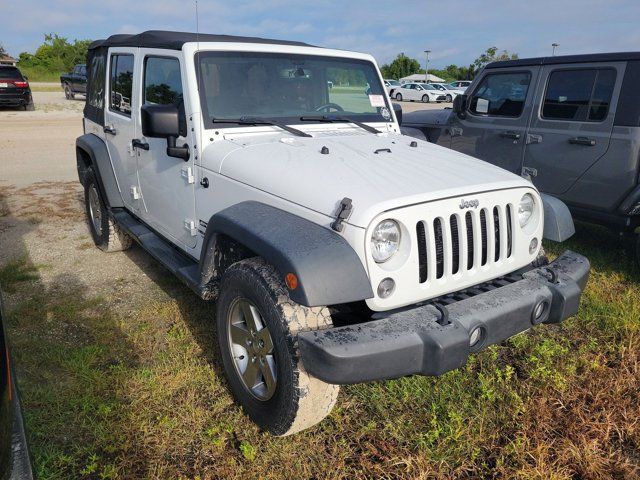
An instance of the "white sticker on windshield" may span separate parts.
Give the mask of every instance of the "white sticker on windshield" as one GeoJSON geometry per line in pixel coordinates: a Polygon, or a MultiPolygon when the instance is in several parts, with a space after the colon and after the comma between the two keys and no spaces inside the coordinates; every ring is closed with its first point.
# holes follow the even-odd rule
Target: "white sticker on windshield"
{"type": "Polygon", "coordinates": [[[384,97],[381,95],[369,95],[369,97],[370,103],[372,107],[381,107],[385,106],[384,97]]]}
{"type": "Polygon", "coordinates": [[[485,99],[479,98],[478,97],[476,105],[476,109],[475,109],[477,113],[488,113],[489,105],[489,101],[485,99]]]}
{"type": "Polygon", "coordinates": [[[389,119],[390,121],[391,117],[389,110],[386,107],[382,107],[380,110],[380,113],[384,119],[388,121],[389,119]]]}

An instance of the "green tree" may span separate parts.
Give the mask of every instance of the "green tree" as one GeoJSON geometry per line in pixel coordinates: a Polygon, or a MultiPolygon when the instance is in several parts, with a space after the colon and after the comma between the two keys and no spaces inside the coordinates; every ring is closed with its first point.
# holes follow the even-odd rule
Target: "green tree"
{"type": "Polygon", "coordinates": [[[384,78],[398,79],[417,73],[421,70],[418,60],[408,57],[404,53],[400,53],[390,64],[385,64],[380,68],[384,78]]]}
{"type": "Polygon", "coordinates": [[[511,60],[518,59],[517,53],[511,53],[505,50],[499,52],[497,47],[494,46],[489,48],[477,58],[474,60],[473,65],[477,73],[479,71],[489,63],[496,61],[511,60]]]}
{"type": "Polygon", "coordinates": [[[67,38],[52,33],[44,35],[44,42],[36,49],[35,53],[22,52],[19,56],[19,66],[43,74],[58,74],[71,70],[76,63],[85,63],[88,47],[91,42],[90,40],[76,40],[69,42],[67,38]]]}

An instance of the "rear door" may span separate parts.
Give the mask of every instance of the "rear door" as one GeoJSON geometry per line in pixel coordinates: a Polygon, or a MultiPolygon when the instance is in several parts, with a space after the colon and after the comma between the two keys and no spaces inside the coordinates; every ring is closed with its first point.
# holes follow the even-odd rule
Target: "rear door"
{"type": "Polygon", "coordinates": [[[77,76],[74,78],[75,83],[74,88],[76,92],[86,94],[86,66],[81,64],[78,68],[77,76]]]}
{"type": "Polygon", "coordinates": [[[610,106],[616,104],[624,69],[624,62],[594,64],[548,65],[543,68],[530,128],[527,135],[527,144],[525,150],[524,166],[534,173],[533,182],[540,190],[553,194],[561,194],[570,189],[577,179],[605,154],[609,146],[615,113],[610,106]]]}
{"type": "Polygon", "coordinates": [[[466,113],[456,118],[450,130],[451,137],[451,148],[481,159],[518,174],[521,173],[525,136],[532,108],[534,92],[539,70],[537,66],[523,66],[516,69],[487,69],[468,97],[466,113]]]}
{"type": "Polygon", "coordinates": [[[130,209],[135,212],[139,211],[140,195],[137,173],[136,152],[132,147],[132,139],[136,138],[136,126],[131,117],[132,109],[139,105],[139,99],[136,93],[138,89],[139,77],[135,68],[137,48],[130,48],[120,47],[109,49],[107,108],[105,112],[105,139],[110,156],[121,190],[124,203],[130,209]]]}

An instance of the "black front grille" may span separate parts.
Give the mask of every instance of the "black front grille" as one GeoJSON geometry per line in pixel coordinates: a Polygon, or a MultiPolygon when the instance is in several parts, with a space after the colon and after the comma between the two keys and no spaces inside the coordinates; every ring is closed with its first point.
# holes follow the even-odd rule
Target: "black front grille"
{"type": "Polygon", "coordinates": [[[419,282],[424,283],[430,279],[439,279],[449,275],[455,275],[473,268],[478,257],[480,266],[484,266],[491,262],[499,262],[501,258],[510,258],[513,250],[513,240],[512,223],[513,207],[509,205],[504,207],[496,206],[491,209],[468,210],[462,217],[455,214],[446,219],[438,217],[431,222],[419,221],[416,226],[418,248],[419,282]],[[429,252],[433,253],[432,264],[433,272],[429,272],[429,252]],[[476,249],[475,241],[479,243],[476,249]],[[488,245],[491,239],[492,245],[488,245]]]}

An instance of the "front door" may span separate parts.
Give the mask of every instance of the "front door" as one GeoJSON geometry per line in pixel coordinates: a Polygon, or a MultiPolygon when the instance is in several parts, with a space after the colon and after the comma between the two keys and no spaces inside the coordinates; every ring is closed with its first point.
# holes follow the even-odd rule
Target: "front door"
{"type": "Polygon", "coordinates": [[[454,118],[448,130],[451,136],[451,148],[464,153],[481,159],[520,175],[524,150],[524,141],[532,106],[535,87],[539,67],[525,67],[517,70],[488,69],[468,97],[466,111],[454,118]]]}
{"type": "Polygon", "coordinates": [[[538,94],[525,149],[524,166],[534,173],[533,182],[543,192],[559,195],[569,190],[579,177],[604,155],[608,149],[614,121],[614,113],[609,107],[617,102],[617,83],[621,83],[625,64],[592,64],[566,66],[550,65],[543,68],[538,94]]]}
{"type": "MultiPolygon", "coordinates": [[[[138,148],[138,172],[144,205],[140,216],[149,224],[175,243],[192,249],[196,244],[196,229],[194,186],[194,159],[192,154],[187,162],[179,158],[170,157],[166,155],[167,139],[142,137],[140,132],[138,140],[149,145],[149,150],[138,148]]],[[[183,77],[180,59],[174,51],[145,50],[141,48],[142,72],[141,104],[176,104],[182,115],[181,135],[177,140],[177,145],[193,145],[191,132],[187,131],[183,90],[183,77]]],[[[140,124],[137,131],[142,132],[140,124]]]]}
{"type": "Polygon", "coordinates": [[[137,171],[136,153],[131,144],[132,140],[136,134],[136,126],[131,117],[132,109],[138,105],[139,100],[135,94],[138,75],[134,75],[135,58],[136,48],[119,48],[110,50],[109,65],[108,107],[105,113],[105,139],[114,170],[117,177],[124,203],[131,211],[138,212],[140,199],[137,171]]]}

